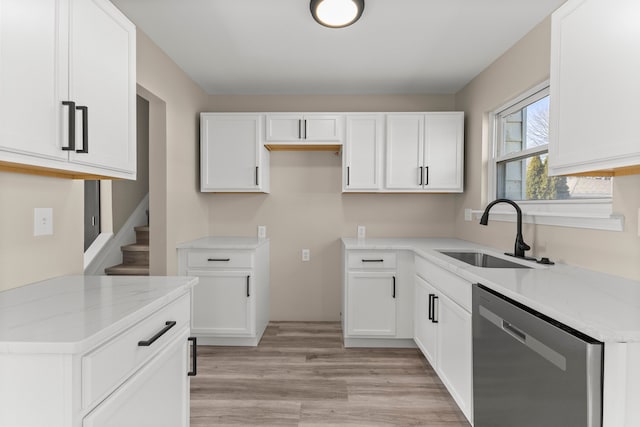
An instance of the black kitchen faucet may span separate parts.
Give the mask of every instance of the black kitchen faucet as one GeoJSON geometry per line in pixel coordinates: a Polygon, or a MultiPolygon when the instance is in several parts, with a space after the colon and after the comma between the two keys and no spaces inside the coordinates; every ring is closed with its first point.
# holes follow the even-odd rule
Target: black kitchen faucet
{"type": "Polygon", "coordinates": [[[506,255],[514,256],[514,257],[534,260],[535,258],[525,256],[525,251],[530,250],[530,246],[524,242],[522,232],[522,212],[519,206],[513,200],[501,198],[495,200],[488,205],[487,206],[480,220],[480,224],[485,226],[488,224],[489,212],[493,206],[499,203],[506,203],[511,205],[515,208],[517,215],[517,234],[514,249],[514,253],[506,253],[506,255]]]}

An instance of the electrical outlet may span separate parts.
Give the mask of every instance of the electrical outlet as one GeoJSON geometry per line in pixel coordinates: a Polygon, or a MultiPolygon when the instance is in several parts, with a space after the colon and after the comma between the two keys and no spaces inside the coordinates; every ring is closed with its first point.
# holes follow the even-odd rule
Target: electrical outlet
{"type": "Polygon", "coordinates": [[[465,221],[472,221],[472,209],[467,208],[465,209],[464,210],[464,217],[465,221]]]}
{"type": "Polygon", "coordinates": [[[258,238],[261,239],[265,239],[266,237],[266,226],[258,226],[258,238]]]}
{"type": "Polygon", "coordinates": [[[51,235],[53,234],[53,208],[34,208],[34,236],[51,235]]]}
{"type": "Polygon", "coordinates": [[[357,238],[360,239],[365,239],[366,233],[366,227],[364,226],[357,226],[357,238]]]}
{"type": "Polygon", "coordinates": [[[305,262],[310,261],[310,250],[308,249],[302,249],[302,262],[303,260],[305,262]]]}

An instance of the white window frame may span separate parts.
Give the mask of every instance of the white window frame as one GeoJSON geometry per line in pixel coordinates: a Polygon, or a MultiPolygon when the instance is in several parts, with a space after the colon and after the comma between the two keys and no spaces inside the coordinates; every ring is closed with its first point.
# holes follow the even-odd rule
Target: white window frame
{"type": "MultiPolygon", "coordinates": [[[[597,199],[516,201],[523,211],[523,222],[536,224],[615,231],[623,231],[624,225],[624,217],[613,213],[613,203],[612,198],[601,198],[597,199]]],[[[517,159],[538,152],[548,151],[548,146],[543,148],[533,147],[519,152],[498,156],[501,141],[498,140],[501,135],[497,118],[503,113],[511,110],[515,111],[531,103],[530,99],[536,95],[541,99],[549,94],[549,81],[547,80],[533,87],[507,103],[497,108],[489,114],[489,142],[490,146],[488,164],[488,174],[487,203],[495,199],[497,194],[497,164],[502,161],[517,159]]],[[[515,222],[516,218],[514,209],[509,206],[500,204],[491,209],[490,220],[515,222]]],[[[483,210],[473,212],[478,219],[481,215],[483,210]]]]}

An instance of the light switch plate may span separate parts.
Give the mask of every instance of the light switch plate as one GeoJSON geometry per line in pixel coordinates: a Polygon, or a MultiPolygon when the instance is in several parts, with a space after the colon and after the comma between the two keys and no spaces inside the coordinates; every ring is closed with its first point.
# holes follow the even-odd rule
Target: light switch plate
{"type": "Polygon", "coordinates": [[[360,239],[365,239],[366,235],[366,227],[364,226],[357,226],[357,238],[360,239]]]}
{"type": "Polygon", "coordinates": [[[308,249],[302,249],[302,261],[306,262],[310,260],[310,250],[308,249]]]}
{"type": "Polygon", "coordinates": [[[53,234],[53,208],[34,208],[34,236],[51,235],[53,234]]]}
{"type": "Polygon", "coordinates": [[[266,226],[258,226],[258,238],[261,239],[265,239],[266,237],[266,226]]]}

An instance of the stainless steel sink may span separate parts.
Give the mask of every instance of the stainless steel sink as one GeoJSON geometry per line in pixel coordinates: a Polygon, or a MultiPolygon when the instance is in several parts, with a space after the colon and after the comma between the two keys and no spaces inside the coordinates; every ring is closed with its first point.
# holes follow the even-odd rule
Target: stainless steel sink
{"type": "Polygon", "coordinates": [[[440,251],[440,253],[477,267],[490,268],[531,268],[531,267],[500,258],[487,254],[479,252],[464,252],[440,251]]]}

